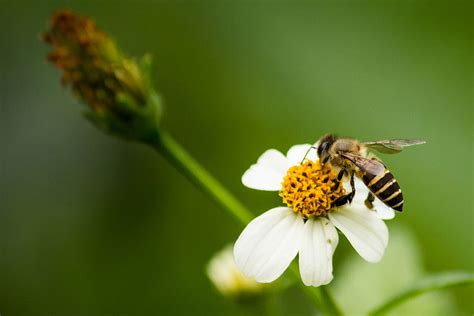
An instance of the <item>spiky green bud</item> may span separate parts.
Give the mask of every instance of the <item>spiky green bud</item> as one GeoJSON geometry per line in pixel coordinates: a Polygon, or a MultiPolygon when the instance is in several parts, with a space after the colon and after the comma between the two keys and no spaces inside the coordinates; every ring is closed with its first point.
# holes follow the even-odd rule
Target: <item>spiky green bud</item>
{"type": "Polygon", "coordinates": [[[48,55],[48,60],[62,71],[62,83],[70,87],[76,96],[87,105],[89,109],[85,114],[88,119],[103,131],[114,135],[133,140],[145,141],[157,136],[161,113],[161,104],[158,96],[154,90],[150,78],[151,57],[145,56],[139,61],[125,56],[107,34],[99,30],[90,18],[77,15],[68,10],[55,13],[52,17],[49,30],[43,35],[44,41],[52,46],[53,50],[48,55]]]}

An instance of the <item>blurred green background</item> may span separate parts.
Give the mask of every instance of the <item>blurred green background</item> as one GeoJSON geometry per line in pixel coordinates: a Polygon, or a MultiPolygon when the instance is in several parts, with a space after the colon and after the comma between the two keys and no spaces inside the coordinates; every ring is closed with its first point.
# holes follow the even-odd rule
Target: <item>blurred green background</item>
{"type": "MultiPolygon", "coordinates": [[[[4,315],[198,315],[242,313],[235,304],[221,298],[204,274],[205,265],[212,254],[237,238],[242,228],[152,150],[105,136],[80,116],[81,106],[59,83],[59,72],[44,60],[48,49],[39,39],[39,34],[46,29],[49,16],[58,8],[70,8],[94,18],[102,29],[110,33],[129,55],[154,54],[154,80],[166,104],[163,124],[181,144],[251,209],[257,214],[282,203],[275,194],[248,190],[240,184],[241,173],[265,150],[272,147],[284,151],[296,143],[312,142],[329,131],[366,140],[389,138],[424,138],[429,143],[398,155],[382,157],[404,187],[405,211],[387,224],[391,227],[404,226],[419,240],[419,251],[426,271],[473,270],[473,145],[472,141],[473,61],[473,1],[405,1],[266,2],[79,1],[0,1],[0,96],[1,110],[0,313],[4,315]]],[[[458,312],[469,316],[474,311],[472,286],[443,292],[452,296],[458,312]]],[[[355,253],[343,237],[335,259],[335,278],[344,262],[355,253]]],[[[291,290],[281,300],[288,306],[302,306],[305,300],[300,292],[291,290]]],[[[400,260],[384,273],[403,279],[404,261],[400,260]]],[[[365,293],[354,289],[359,297],[365,293]]]]}

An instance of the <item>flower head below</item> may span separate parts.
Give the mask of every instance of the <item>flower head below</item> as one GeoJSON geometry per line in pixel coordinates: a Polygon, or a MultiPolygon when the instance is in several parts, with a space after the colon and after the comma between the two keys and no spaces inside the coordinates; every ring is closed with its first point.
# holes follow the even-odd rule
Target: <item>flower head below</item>
{"type": "Polygon", "coordinates": [[[337,174],[328,166],[321,166],[315,150],[306,155],[312,145],[305,144],[292,146],[286,156],[272,148],[261,155],[256,163],[243,174],[242,181],[245,186],[259,190],[278,191],[287,207],[277,207],[269,210],[251,221],[243,231],[234,245],[234,257],[237,267],[247,276],[263,283],[272,282],[284,272],[294,258],[298,255],[300,273],[305,286],[319,286],[329,283],[333,278],[332,257],[339,240],[337,229],[343,233],[357,252],[368,262],[379,262],[388,243],[388,230],[383,220],[393,218],[394,212],[377,199],[373,202],[374,207],[370,210],[364,203],[369,191],[359,178],[355,182],[356,193],[351,203],[337,207],[335,201],[346,194],[349,186],[345,178],[341,183],[337,178],[337,174]],[[305,155],[307,159],[301,162],[305,155]]]}
{"type": "Polygon", "coordinates": [[[232,253],[232,246],[230,244],[214,255],[208,263],[206,271],[209,278],[215,286],[216,288],[222,295],[239,299],[244,298],[254,297],[262,294],[267,287],[266,285],[257,282],[253,279],[245,277],[235,265],[232,253]]]}
{"type": "Polygon", "coordinates": [[[67,10],[62,10],[55,13],[51,18],[49,30],[43,34],[43,40],[54,48],[48,55],[48,60],[63,72],[61,81],[65,86],[70,86],[75,95],[91,109],[85,114],[97,127],[121,137],[138,139],[142,140],[154,133],[158,124],[161,112],[158,97],[152,88],[149,74],[151,61],[147,55],[139,62],[125,56],[108,35],[97,28],[95,24],[90,18],[77,15],[67,10]]]}

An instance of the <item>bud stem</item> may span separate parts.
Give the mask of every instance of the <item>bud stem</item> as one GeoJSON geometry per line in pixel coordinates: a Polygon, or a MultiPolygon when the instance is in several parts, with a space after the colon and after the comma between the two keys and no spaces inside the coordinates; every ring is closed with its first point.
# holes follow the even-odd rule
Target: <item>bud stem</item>
{"type": "Polygon", "coordinates": [[[216,179],[187,153],[168,133],[161,131],[159,137],[156,142],[150,145],[156,149],[179,171],[199,189],[223,207],[235,217],[238,221],[244,225],[248,223],[254,216],[251,212],[247,209],[216,179]]]}

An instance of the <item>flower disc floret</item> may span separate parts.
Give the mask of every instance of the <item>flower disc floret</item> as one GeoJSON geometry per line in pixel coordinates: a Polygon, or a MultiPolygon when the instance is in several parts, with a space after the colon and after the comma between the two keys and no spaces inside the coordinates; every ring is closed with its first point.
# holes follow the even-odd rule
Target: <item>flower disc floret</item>
{"type": "Polygon", "coordinates": [[[329,166],[322,166],[319,161],[314,162],[306,159],[302,164],[292,166],[288,171],[282,182],[282,188],[280,195],[287,206],[293,209],[295,213],[300,213],[305,219],[314,217],[327,215],[333,208],[336,200],[346,194],[342,184],[337,178],[337,174],[329,166]]]}

